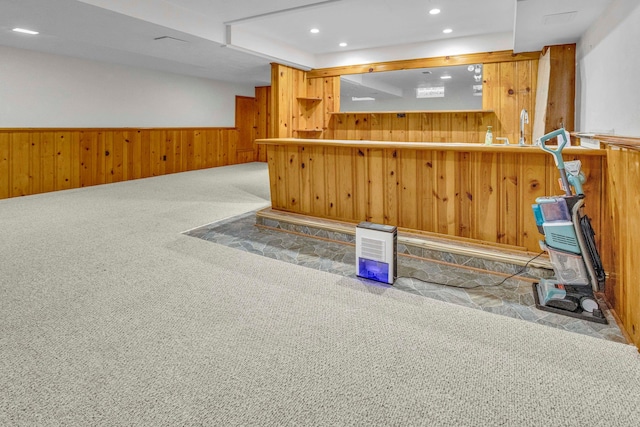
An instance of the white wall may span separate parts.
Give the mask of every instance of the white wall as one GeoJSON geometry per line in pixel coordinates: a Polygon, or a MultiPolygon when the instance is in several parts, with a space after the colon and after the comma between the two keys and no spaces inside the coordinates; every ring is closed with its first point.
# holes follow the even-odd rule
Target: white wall
{"type": "Polygon", "coordinates": [[[640,58],[638,44],[640,37],[640,3],[636,0],[615,0],[607,11],[582,37],[577,45],[576,108],[576,129],[582,131],[591,131],[600,132],[613,130],[616,135],[640,137],[640,58]]]}
{"type": "Polygon", "coordinates": [[[217,81],[69,57],[53,55],[0,46],[0,127],[6,128],[39,127],[233,127],[235,123],[235,95],[254,96],[254,88],[217,81]]]}

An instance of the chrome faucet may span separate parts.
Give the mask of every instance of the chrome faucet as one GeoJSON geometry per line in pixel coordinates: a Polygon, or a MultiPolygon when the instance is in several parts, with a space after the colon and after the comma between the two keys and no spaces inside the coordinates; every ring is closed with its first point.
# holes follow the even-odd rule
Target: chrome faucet
{"type": "Polygon", "coordinates": [[[525,145],[524,126],[524,125],[529,123],[529,118],[528,113],[526,109],[522,109],[520,115],[520,134],[519,145],[525,145]]]}

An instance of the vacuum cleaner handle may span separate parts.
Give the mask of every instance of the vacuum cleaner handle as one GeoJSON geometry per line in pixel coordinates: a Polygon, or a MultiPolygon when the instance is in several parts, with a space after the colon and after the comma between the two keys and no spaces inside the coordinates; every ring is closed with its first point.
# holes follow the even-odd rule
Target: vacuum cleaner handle
{"type": "Polygon", "coordinates": [[[564,164],[561,152],[567,143],[568,143],[564,127],[556,130],[544,135],[539,139],[542,150],[543,150],[553,155],[556,164],[559,169],[564,169],[564,164]],[[548,148],[544,143],[550,139],[558,136],[562,136],[562,141],[555,150],[548,148]]]}
{"type": "Polygon", "coordinates": [[[566,195],[570,196],[571,192],[570,185],[568,181],[562,156],[562,150],[568,142],[568,138],[564,128],[560,128],[542,136],[539,140],[540,145],[543,150],[551,154],[554,158],[555,163],[560,173],[560,177],[565,190],[566,195]],[[555,150],[553,150],[545,145],[545,142],[552,138],[562,136],[561,141],[555,150]]]}

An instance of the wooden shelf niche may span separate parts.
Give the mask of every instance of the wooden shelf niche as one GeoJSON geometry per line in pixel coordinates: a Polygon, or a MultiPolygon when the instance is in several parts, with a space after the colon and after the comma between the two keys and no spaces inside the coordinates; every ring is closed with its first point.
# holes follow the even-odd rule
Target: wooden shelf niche
{"type": "Polygon", "coordinates": [[[296,97],[298,107],[297,126],[294,130],[299,138],[317,138],[321,137],[324,130],[323,116],[323,112],[320,106],[323,100],[321,97],[296,97]]]}

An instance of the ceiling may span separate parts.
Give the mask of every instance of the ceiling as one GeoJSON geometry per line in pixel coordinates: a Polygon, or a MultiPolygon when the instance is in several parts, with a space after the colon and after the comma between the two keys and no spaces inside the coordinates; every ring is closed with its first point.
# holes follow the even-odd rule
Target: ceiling
{"type": "Polygon", "coordinates": [[[408,60],[411,55],[430,56],[428,46],[439,43],[447,47],[456,46],[454,54],[506,49],[492,41],[500,38],[510,40],[507,48],[518,52],[537,51],[548,45],[577,42],[589,25],[602,14],[613,0],[271,0],[0,0],[0,45],[159,70],[256,86],[270,84],[270,61],[306,68],[362,63],[363,53],[379,52],[377,59],[392,51],[408,60]],[[15,26],[40,31],[36,37],[11,31],[15,26]],[[438,16],[427,13],[432,8],[442,9],[438,16]],[[320,33],[310,34],[310,28],[318,28],[320,33]],[[447,35],[442,32],[446,27],[454,30],[447,35]]]}

